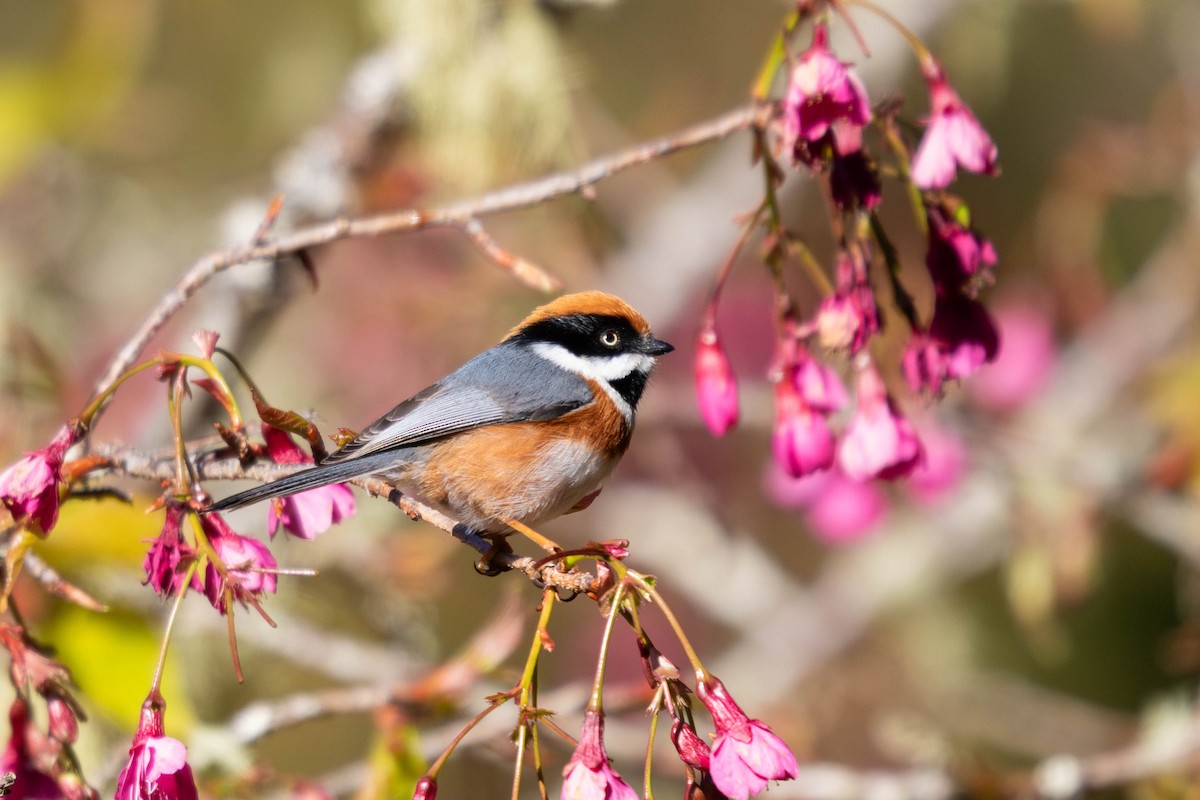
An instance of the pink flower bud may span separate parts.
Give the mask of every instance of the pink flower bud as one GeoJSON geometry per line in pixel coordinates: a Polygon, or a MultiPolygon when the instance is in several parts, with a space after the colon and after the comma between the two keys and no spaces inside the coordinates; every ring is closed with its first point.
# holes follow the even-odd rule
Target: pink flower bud
{"type": "Polygon", "coordinates": [[[697,769],[706,770],[710,769],[711,747],[700,738],[692,727],[680,720],[676,720],[673,724],[671,731],[671,739],[678,752],[683,763],[697,769]]]}
{"type": "Polygon", "coordinates": [[[736,380],[730,364],[713,327],[706,325],[699,338],[695,371],[696,392],[701,414],[709,430],[716,436],[722,436],[737,423],[739,412],[738,392],[736,380]]]}
{"type": "Polygon", "coordinates": [[[435,800],[437,793],[437,783],[435,779],[428,775],[424,775],[415,784],[413,795],[413,800],[435,800]]]}
{"type": "Polygon", "coordinates": [[[67,450],[81,438],[82,430],[78,425],[66,424],[48,445],[38,450],[26,453],[24,457],[0,474],[0,503],[7,508],[14,522],[25,522],[36,532],[49,533],[57,521],[59,510],[59,488],[63,482],[60,472],[67,450]]]}
{"type": "Polygon", "coordinates": [[[184,543],[181,534],[181,525],[185,510],[184,506],[178,502],[168,501],[162,530],[158,538],[154,540],[143,562],[143,568],[146,574],[143,584],[148,584],[162,597],[175,596],[180,589],[188,567],[194,557],[194,550],[184,543]]]}
{"type": "Polygon", "coordinates": [[[848,394],[837,372],[819,360],[812,358],[808,351],[803,351],[798,356],[793,376],[796,389],[805,403],[814,410],[827,414],[840,410],[848,403],[848,394]]]}
{"type": "Polygon", "coordinates": [[[858,407],[841,440],[837,455],[838,463],[844,473],[852,479],[863,481],[878,478],[890,479],[906,475],[912,471],[920,460],[922,453],[920,442],[911,423],[902,415],[889,395],[880,375],[869,361],[864,360],[858,371],[857,380],[858,407]]]}

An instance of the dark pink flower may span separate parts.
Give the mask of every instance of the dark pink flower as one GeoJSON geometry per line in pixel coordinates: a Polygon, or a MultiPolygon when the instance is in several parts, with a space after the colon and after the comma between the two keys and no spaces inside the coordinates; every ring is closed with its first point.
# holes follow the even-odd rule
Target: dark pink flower
{"type": "Polygon", "coordinates": [[[639,800],[639,796],[610,765],[603,743],[603,713],[590,710],[586,712],[577,748],[564,768],[564,780],[561,793],[562,800],[639,800]]]}
{"type": "Polygon", "coordinates": [[[711,776],[718,789],[733,800],[743,800],[764,790],[769,781],[792,779],[797,776],[798,766],[794,755],[784,742],[764,722],[750,719],[731,697],[722,683],[711,675],[697,685],[697,694],[712,715],[716,734],[710,760],[711,776]]]}
{"type": "Polygon", "coordinates": [[[839,410],[848,403],[848,394],[837,372],[824,363],[812,357],[805,349],[798,353],[793,376],[796,389],[806,404],[813,409],[827,414],[839,410]]]}
{"type": "Polygon", "coordinates": [[[83,430],[77,425],[69,423],[63,427],[49,444],[42,449],[26,453],[24,457],[0,474],[0,501],[8,510],[15,523],[25,522],[35,532],[48,533],[56,523],[59,511],[59,488],[63,480],[60,472],[67,450],[79,440],[83,430]]]}
{"type": "Polygon", "coordinates": [[[902,370],[909,385],[916,392],[928,391],[934,394],[940,393],[943,383],[948,380],[964,379],[974,374],[986,363],[993,361],[1000,349],[1000,340],[995,324],[982,304],[960,294],[936,297],[934,315],[928,331],[915,333],[906,347],[902,360],[902,370]]]}
{"type": "Polygon", "coordinates": [[[914,155],[911,173],[914,184],[923,189],[944,189],[954,180],[958,165],[969,171],[993,175],[997,173],[997,148],[971,111],[962,101],[948,82],[940,65],[929,58],[923,71],[931,94],[931,116],[925,134],[914,155]]]}
{"type": "Polygon", "coordinates": [[[1020,302],[996,306],[996,319],[1004,345],[995,361],[977,374],[966,387],[974,403],[990,410],[1007,412],[1021,407],[1040,393],[1052,375],[1056,358],[1056,345],[1051,320],[1045,312],[1031,302],[1020,302]]]}
{"type": "Polygon", "coordinates": [[[0,757],[0,773],[12,772],[16,779],[8,795],[13,800],[63,800],[64,794],[52,776],[40,769],[29,745],[28,707],[26,701],[18,697],[10,708],[10,737],[6,750],[0,757]]]}
{"type": "Polygon", "coordinates": [[[143,584],[148,584],[162,597],[175,596],[181,588],[188,567],[195,554],[193,549],[185,543],[181,535],[182,520],[186,511],[185,507],[177,502],[168,501],[162,530],[158,538],[154,540],[143,562],[143,568],[146,574],[143,584]]]}
{"type": "Polygon", "coordinates": [[[815,141],[823,137],[835,122],[844,122],[861,127],[869,123],[871,119],[870,105],[864,86],[847,64],[836,58],[829,49],[827,26],[818,23],[814,28],[812,45],[800,58],[792,72],[784,101],[783,112],[784,140],[790,152],[801,141],[815,141]]]}
{"type": "Polygon", "coordinates": [[[997,263],[996,250],[990,241],[977,231],[956,218],[950,210],[937,206],[927,206],[929,227],[926,262],[936,293],[946,295],[958,293],[973,279],[990,280],[990,268],[997,263]]]}
{"type": "Polygon", "coordinates": [[[865,259],[859,256],[852,256],[844,251],[839,253],[837,268],[837,283],[835,293],[823,300],[818,309],[815,320],[815,328],[819,340],[824,347],[835,350],[847,350],[856,354],[880,328],[879,314],[869,281],[865,259]]]}
{"type": "Polygon", "coordinates": [[[678,719],[672,725],[671,734],[671,739],[678,752],[683,763],[694,768],[706,771],[710,769],[711,747],[699,737],[693,727],[678,719]]]}
{"type": "Polygon", "coordinates": [[[47,709],[47,730],[50,737],[60,742],[68,744],[74,743],[78,736],[80,711],[74,701],[58,687],[51,686],[44,693],[47,709]]]}
{"type": "Polygon", "coordinates": [[[416,783],[414,787],[413,800],[435,800],[437,793],[437,783],[435,779],[427,775],[423,775],[416,783]]]}
{"type": "Polygon", "coordinates": [[[277,577],[270,571],[277,569],[277,563],[265,544],[255,539],[243,536],[233,531],[216,512],[202,516],[202,524],[210,545],[224,567],[224,572],[211,560],[206,564],[203,580],[197,574],[193,580],[193,588],[203,590],[212,605],[223,614],[228,612],[227,591],[232,598],[243,602],[276,591],[277,577]]]}
{"type": "Polygon", "coordinates": [[[857,409],[841,439],[837,456],[839,466],[849,478],[861,481],[877,478],[892,479],[909,474],[921,459],[921,444],[910,421],[898,410],[877,370],[868,360],[864,360],[857,373],[857,409]]]}
{"type": "Polygon", "coordinates": [[[871,210],[878,207],[882,199],[882,186],[876,165],[862,145],[862,131],[860,127],[844,123],[835,123],[832,129],[834,144],[831,161],[830,178],[831,195],[838,208],[845,211],[857,208],[871,210]]]}
{"type": "MultiPolygon", "coordinates": [[[[357,511],[352,490],[345,484],[332,484],[281,498],[275,498],[268,505],[268,530],[271,537],[275,536],[280,525],[286,530],[299,538],[312,540],[335,524],[347,519],[357,511]]],[[[272,462],[283,464],[313,463],[313,459],[296,444],[287,433],[264,424],[263,433],[272,462]]]]}
{"type": "Polygon", "coordinates": [[[809,406],[798,393],[790,368],[785,375],[775,384],[775,419],[772,440],[774,458],[788,474],[797,477],[826,469],[832,464],[835,452],[833,436],[823,415],[809,406]]]}
{"type": "Polygon", "coordinates": [[[734,373],[712,325],[706,325],[700,335],[698,343],[695,370],[696,393],[701,414],[707,426],[714,436],[722,436],[737,423],[739,412],[738,389],[734,373]]]}
{"type": "Polygon", "coordinates": [[[186,760],[186,747],[178,740],[164,735],[163,718],[164,703],[156,691],[144,703],[138,728],[129,752],[130,758],[117,779],[116,800],[197,800],[198,794],[192,771],[186,760]]]}

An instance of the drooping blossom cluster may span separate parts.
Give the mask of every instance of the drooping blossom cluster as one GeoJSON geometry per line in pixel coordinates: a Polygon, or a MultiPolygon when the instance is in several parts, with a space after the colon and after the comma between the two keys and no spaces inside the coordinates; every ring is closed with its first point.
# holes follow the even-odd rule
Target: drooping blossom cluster
{"type": "MultiPolygon", "coordinates": [[[[997,257],[992,243],[971,224],[969,210],[961,200],[945,191],[961,171],[998,175],[997,147],[950,82],[943,67],[908,30],[900,31],[914,45],[929,94],[930,111],[916,142],[899,120],[903,105],[891,98],[873,108],[865,85],[852,65],[830,47],[830,27],[841,10],[831,3],[800,4],[798,24],[784,35],[785,51],[811,21],[811,37],[798,55],[785,59],[787,82],[777,109],[777,149],[770,148],[765,131],[758,148],[769,184],[781,184],[789,174],[774,163],[775,156],[821,181],[833,237],[831,265],[823,268],[810,245],[785,225],[772,192],[749,224],[763,227],[768,263],[775,281],[779,314],[777,355],[770,370],[775,404],[771,451],[785,481],[829,471],[842,484],[908,477],[924,465],[922,442],[895,394],[881,376],[894,371],[876,362],[872,346],[887,324],[906,320],[913,331],[897,366],[914,393],[939,396],[946,384],[968,378],[999,355],[1000,337],[992,317],[975,295],[989,282],[997,257]],[[907,183],[898,193],[903,202],[918,202],[925,243],[924,262],[933,286],[931,310],[925,323],[918,308],[926,306],[908,293],[905,263],[911,256],[897,248],[876,211],[884,200],[884,173],[907,183]],[[790,259],[808,270],[829,270],[811,281],[825,296],[798,300],[781,274],[790,259]],[[838,373],[852,373],[853,401],[849,400],[838,373]]],[[[701,413],[712,430],[727,431],[736,417],[722,410],[737,407],[732,374],[712,321],[725,269],[706,312],[696,376],[701,413]]],[[[878,519],[879,513],[844,515],[818,501],[802,504],[812,518],[825,520],[829,539],[846,541],[878,519]]]]}

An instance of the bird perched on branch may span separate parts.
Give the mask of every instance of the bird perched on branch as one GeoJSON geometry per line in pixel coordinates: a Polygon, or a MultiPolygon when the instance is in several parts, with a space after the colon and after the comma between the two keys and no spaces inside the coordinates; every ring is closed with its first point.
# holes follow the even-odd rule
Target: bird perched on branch
{"type": "Polygon", "coordinates": [[[594,498],[628,447],[633,430],[636,407],[657,359],[675,348],[654,337],[646,320],[624,301],[606,293],[591,291],[564,296],[533,311],[500,342],[375,420],[354,439],[311,468],[215,502],[207,511],[220,511],[370,475],[380,477],[478,533],[509,533],[514,522],[527,527],[585,507],[594,498]]]}

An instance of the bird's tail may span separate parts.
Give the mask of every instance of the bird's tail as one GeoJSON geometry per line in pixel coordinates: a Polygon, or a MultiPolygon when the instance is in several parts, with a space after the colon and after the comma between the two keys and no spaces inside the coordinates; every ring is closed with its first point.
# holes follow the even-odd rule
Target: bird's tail
{"type": "Polygon", "coordinates": [[[231,510],[272,498],[286,496],[336,483],[340,483],[377,472],[395,464],[397,458],[395,453],[385,451],[339,463],[315,466],[274,481],[238,493],[217,501],[203,510],[207,512],[231,510]]]}

